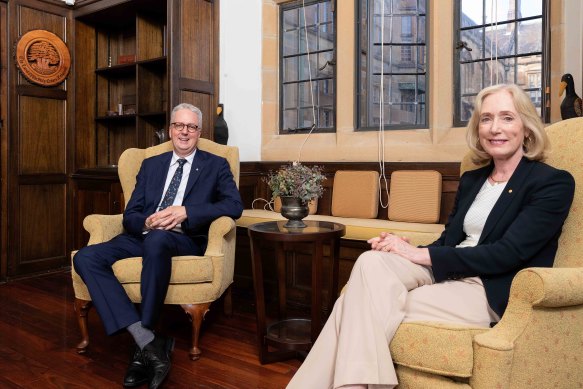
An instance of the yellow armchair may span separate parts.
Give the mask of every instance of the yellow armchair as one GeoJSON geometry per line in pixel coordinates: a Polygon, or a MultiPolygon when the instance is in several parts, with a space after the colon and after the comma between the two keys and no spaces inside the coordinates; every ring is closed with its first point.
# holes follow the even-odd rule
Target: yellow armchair
{"type": "MultiPolygon", "coordinates": [[[[399,388],[476,388],[480,389],[541,387],[548,388],[574,388],[583,387],[583,284],[583,255],[581,251],[583,219],[583,117],[559,122],[546,128],[551,142],[552,150],[546,162],[551,165],[571,172],[576,182],[575,198],[562,232],[554,268],[528,268],[518,273],[513,281],[508,306],[500,322],[490,329],[422,322],[405,323],[400,326],[390,345],[399,381],[399,388]]],[[[462,163],[462,171],[473,168],[467,157],[462,163]]]]}
{"type": "MultiPolygon", "coordinates": [[[[183,256],[173,257],[172,273],[165,303],[180,305],[192,321],[192,334],[189,355],[192,360],[200,359],[199,337],[202,321],[212,302],[219,298],[225,291],[225,309],[229,314],[233,310],[229,285],[233,282],[235,243],[235,221],[227,217],[220,217],[210,225],[207,249],[203,256],[183,256]]],[[[128,149],[119,157],[118,172],[127,205],[135,186],[137,174],[142,162],[146,158],[172,150],[171,141],[160,145],[143,149],[128,149]]],[[[90,234],[89,245],[107,241],[123,232],[122,215],[89,215],[84,219],[83,226],[90,234]]],[[[142,263],[141,258],[136,257],[117,261],[113,267],[114,273],[122,284],[131,301],[137,303],[141,302],[140,285],[140,278],[142,263]]],[[[77,349],[79,353],[85,353],[89,343],[87,316],[92,304],[90,295],[82,280],[72,267],[72,277],[75,296],[75,308],[82,337],[77,349]]],[[[200,138],[198,144],[199,149],[224,157],[228,162],[237,185],[239,180],[239,153],[236,147],[220,145],[206,139],[200,138]]]]}

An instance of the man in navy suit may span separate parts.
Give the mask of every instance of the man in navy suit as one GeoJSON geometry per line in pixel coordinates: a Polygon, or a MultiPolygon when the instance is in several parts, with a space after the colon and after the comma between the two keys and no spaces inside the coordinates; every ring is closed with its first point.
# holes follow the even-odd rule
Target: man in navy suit
{"type": "Polygon", "coordinates": [[[82,248],[74,257],[74,267],[85,283],[108,334],[127,329],[136,341],[137,346],[124,379],[124,386],[138,386],[149,381],[149,388],[158,388],[170,370],[170,354],[174,343],[173,339],[154,334],[153,329],[164,302],[170,279],[173,256],[192,255],[202,255],[206,248],[209,224],[221,215],[239,219],[243,209],[242,202],[228,163],[225,159],[197,149],[197,143],[201,133],[202,113],[199,109],[189,104],[180,104],[172,110],[169,132],[174,150],[144,160],[137,176],[136,185],[123,216],[124,233],[107,242],[82,248]],[[142,257],[141,290],[142,299],[140,312],[136,309],[112,271],[112,265],[118,260],[130,257],[142,257]]]}

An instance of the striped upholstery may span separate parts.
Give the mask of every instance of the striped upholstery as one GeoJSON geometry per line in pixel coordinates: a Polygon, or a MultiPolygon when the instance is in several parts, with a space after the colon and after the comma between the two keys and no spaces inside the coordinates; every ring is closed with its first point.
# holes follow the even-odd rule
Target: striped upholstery
{"type": "Polygon", "coordinates": [[[344,171],[340,170],[335,173],[333,187],[331,212],[333,216],[338,217],[372,219],[377,218],[379,198],[379,173],[375,171],[344,171]]]}
{"type": "Polygon", "coordinates": [[[439,221],[440,211],[442,178],[440,172],[429,170],[403,170],[401,171],[394,171],[391,176],[390,185],[390,193],[388,219],[392,221],[398,221],[424,223],[436,223],[439,221]]]}

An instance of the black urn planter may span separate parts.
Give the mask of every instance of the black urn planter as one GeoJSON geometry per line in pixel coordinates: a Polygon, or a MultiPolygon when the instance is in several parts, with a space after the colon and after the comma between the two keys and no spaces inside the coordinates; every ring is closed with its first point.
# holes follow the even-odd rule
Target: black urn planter
{"type": "Polygon", "coordinates": [[[301,220],[309,215],[309,210],[308,203],[303,201],[299,198],[288,196],[280,196],[282,204],[281,209],[281,215],[288,219],[288,222],[283,227],[290,228],[303,228],[307,225],[301,220]]]}

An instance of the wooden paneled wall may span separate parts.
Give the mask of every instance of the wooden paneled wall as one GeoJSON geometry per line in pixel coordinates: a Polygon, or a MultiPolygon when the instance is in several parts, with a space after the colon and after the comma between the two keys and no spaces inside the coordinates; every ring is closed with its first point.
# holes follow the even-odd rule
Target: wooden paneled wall
{"type": "MultiPolygon", "coordinates": [[[[7,182],[3,194],[3,202],[6,206],[6,212],[2,216],[3,243],[2,262],[6,264],[6,278],[40,272],[68,265],[69,232],[68,228],[69,202],[68,176],[70,168],[67,149],[67,141],[70,136],[71,110],[68,102],[72,100],[73,77],[69,76],[67,81],[55,87],[47,88],[30,83],[18,71],[13,57],[9,55],[8,80],[8,123],[2,139],[2,162],[3,182],[7,182]]],[[[31,30],[47,30],[57,35],[66,43],[70,51],[73,45],[70,24],[70,11],[65,7],[50,3],[28,0],[15,0],[8,3],[7,12],[9,24],[5,41],[14,46],[20,36],[31,30]]]]}
{"type": "Polygon", "coordinates": [[[203,136],[212,138],[219,88],[219,2],[210,0],[77,0],[72,7],[59,0],[0,0],[0,132],[1,142],[0,156],[2,217],[0,221],[0,281],[70,266],[69,251],[86,244],[87,235],[81,227],[84,216],[90,213],[119,213],[124,203],[114,165],[104,171],[104,165],[113,165],[121,151],[129,147],[147,147],[155,141],[154,131],[165,126],[167,109],[181,102],[191,102],[203,110],[203,136]],[[136,54],[136,63],[131,66],[120,66],[121,71],[137,68],[134,83],[128,82],[129,95],[139,95],[136,130],[118,135],[113,124],[106,141],[99,131],[106,126],[97,118],[110,108],[101,108],[97,86],[98,77],[116,82],[115,75],[107,71],[107,56],[99,52],[95,43],[118,25],[134,25],[134,19],[136,26],[133,31],[136,40],[127,53],[121,51],[117,54],[136,54]],[[47,30],[61,38],[69,49],[73,65],[66,81],[58,86],[46,88],[28,82],[17,69],[12,50],[20,36],[31,30],[47,30]],[[112,11],[110,19],[101,12],[107,9],[112,11]],[[108,141],[105,153],[99,146],[108,141]],[[112,144],[109,135],[118,136],[112,144]],[[95,25],[99,25],[100,33],[96,33],[95,25]],[[137,144],[132,143],[137,135],[137,144]]]}
{"type": "Polygon", "coordinates": [[[7,268],[6,258],[7,258],[6,246],[8,229],[6,228],[7,222],[6,216],[8,211],[8,205],[6,200],[8,191],[7,188],[7,164],[8,158],[7,153],[7,149],[8,138],[6,129],[8,122],[8,61],[9,49],[8,51],[7,7],[6,0],[0,0],[0,146],[0,172],[1,178],[0,183],[0,212],[2,216],[0,219],[0,283],[6,278],[7,268]]]}

